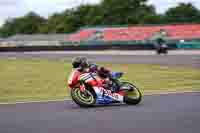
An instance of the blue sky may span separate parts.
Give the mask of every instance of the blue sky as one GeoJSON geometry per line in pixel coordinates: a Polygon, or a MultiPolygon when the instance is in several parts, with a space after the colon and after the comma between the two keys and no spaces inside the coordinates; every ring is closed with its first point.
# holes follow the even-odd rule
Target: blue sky
{"type": "MultiPolygon", "coordinates": [[[[60,12],[66,9],[67,8],[74,7],[79,5],[82,3],[97,3],[101,0],[0,0],[0,25],[2,25],[7,18],[9,18],[21,16],[25,14],[30,11],[34,11],[39,14],[46,17],[50,15],[55,12],[60,12]]],[[[196,7],[200,8],[200,0],[149,0],[148,4],[152,4],[156,6],[156,10],[161,13],[165,11],[167,8],[175,6],[180,2],[192,2],[196,7]]]]}

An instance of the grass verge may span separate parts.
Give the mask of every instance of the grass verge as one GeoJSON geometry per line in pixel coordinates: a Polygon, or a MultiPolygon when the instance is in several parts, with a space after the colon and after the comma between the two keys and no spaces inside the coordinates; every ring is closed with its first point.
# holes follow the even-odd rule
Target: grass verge
{"type": "MultiPolygon", "coordinates": [[[[0,102],[14,102],[18,101],[41,100],[46,100],[63,99],[68,96],[68,90],[66,87],[66,80],[71,70],[71,64],[61,61],[57,61],[41,59],[16,59],[18,60],[10,59],[0,59],[0,102]]],[[[198,69],[187,68],[179,67],[174,67],[154,65],[130,64],[99,64],[104,65],[114,71],[122,71],[126,73],[122,79],[131,82],[138,86],[144,94],[155,92],[182,91],[200,91],[200,70],[198,69]]]]}

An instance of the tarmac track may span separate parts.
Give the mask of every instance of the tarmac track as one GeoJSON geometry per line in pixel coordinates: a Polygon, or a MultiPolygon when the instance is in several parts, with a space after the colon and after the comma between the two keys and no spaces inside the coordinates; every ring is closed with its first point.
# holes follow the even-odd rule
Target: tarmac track
{"type": "Polygon", "coordinates": [[[164,55],[157,55],[152,52],[153,51],[148,51],[144,54],[140,53],[132,54],[124,54],[124,53],[120,55],[110,53],[106,54],[98,54],[87,52],[80,53],[60,52],[16,52],[0,53],[0,58],[26,58],[30,59],[35,58],[41,58],[57,60],[70,60],[71,62],[71,59],[77,56],[84,56],[88,58],[90,60],[94,62],[105,62],[114,63],[118,63],[145,64],[155,64],[171,66],[184,66],[189,67],[200,68],[200,50],[198,54],[174,54],[164,55]]]}
{"type": "Polygon", "coordinates": [[[81,133],[141,133],[199,133],[200,127],[199,125],[200,121],[200,93],[186,93],[184,94],[156,95],[152,96],[145,96],[141,104],[136,106],[121,105],[105,106],[87,109],[83,109],[78,107],[70,101],[57,102],[41,103],[24,104],[8,105],[0,105],[0,133],[81,133]]]}
{"type": "MultiPolygon", "coordinates": [[[[30,103],[7,105],[0,105],[0,133],[77,133],[81,132],[86,133],[100,133],[104,132],[117,133],[131,133],[135,132],[142,133],[183,133],[199,133],[200,129],[200,93],[186,93],[182,94],[175,94],[159,95],[145,96],[141,104],[135,106],[121,105],[105,106],[87,109],[81,109],[71,101],[52,102],[44,103],[30,103]]],[[[160,56],[151,54],[147,55],[106,55],[84,54],[86,56],[93,61],[100,62],[148,64],[156,64],[177,66],[178,65],[190,67],[200,68],[200,55],[172,55],[160,56]]],[[[60,60],[70,60],[72,58],[83,54],[50,53],[41,52],[39,53],[0,53],[0,58],[40,58],[60,60]]]]}

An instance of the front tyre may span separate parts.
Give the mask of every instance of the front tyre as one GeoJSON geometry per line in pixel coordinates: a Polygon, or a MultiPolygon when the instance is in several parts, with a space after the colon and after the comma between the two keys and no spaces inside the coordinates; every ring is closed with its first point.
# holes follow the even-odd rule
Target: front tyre
{"type": "Polygon", "coordinates": [[[122,88],[129,89],[124,92],[125,94],[124,98],[124,102],[127,104],[136,105],[140,103],[142,99],[142,94],[138,88],[134,85],[128,82],[122,82],[122,85],[121,83],[120,88],[124,89],[122,88]]]}
{"type": "Polygon", "coordinates": [[[85,90],[84,94],[83,92],[80,92],[82,91],[78,88],[73,88],[71,91],[71,95],[72,99],[75,103],[81,107],[91,107],[95,105],[96,101],[95,93],[94,92],[89,90],[85,90]]]}

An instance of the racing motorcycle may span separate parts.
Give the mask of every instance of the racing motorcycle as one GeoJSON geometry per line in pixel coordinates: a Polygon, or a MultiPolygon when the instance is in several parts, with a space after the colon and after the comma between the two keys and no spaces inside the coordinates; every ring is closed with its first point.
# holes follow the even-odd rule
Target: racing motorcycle
{"type": "Polygon", "coordinates": [[[128,104],[135,105],[140,103],[142,99],[142,94],[140,90],[134,85],[133,84],[128,82],[122,81],[120,79],[123,75],[123,73],[112,72],[112,73],[109,78],[109,79],[112,83],[112,87],[116,89],[114,92],[110,89],[106,89],[100,84],[98,79],[99,79],[98,75],[95,73],[86,73],[81,75],[79,79],[79,86],[71,89],[71,96],[73,101],[81,107],[92,107],[96,105],[106,105],[116,103],[123,103],[128,104]]]}

